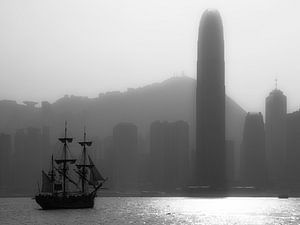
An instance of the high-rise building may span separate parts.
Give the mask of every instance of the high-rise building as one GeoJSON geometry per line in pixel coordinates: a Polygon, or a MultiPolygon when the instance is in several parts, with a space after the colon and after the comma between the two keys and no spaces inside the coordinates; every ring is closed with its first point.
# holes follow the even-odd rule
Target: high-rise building
{"type": "Polygon", "coordinates": [[[39,128],[32,127],[28,127],[27,129],[25,145],[25,158],[24,156],[25,164],[25,169],[27,172],[26,176],[27,178],[25,184],[27,191],[37,190],[37,183],[36,183],[40,178],[40,173],[42,166],[42,159],[41,142],[42,138],[41,131],[39,128]]]}
{"type": "Polygon", "coordinates": [[[100,162],[100,164],[98,168],[102,171],[105,176],[109,177],[109,178],[106,184],[110,189],[114,189],[116,187],[114,186],[116,178],[115,177],[115,171],[117,167],[116,162],[116,155],[113,146],[113,138],[112,136],[108,136],[101,141],[101,147],[103,150],[103,158],[100,162]]]}
{"type": "Polygon", "coordinates": [[[151,178],[152,184],[154,189],[161,190],[172,191],[179,187],[183,187],[186,185],[188,176],[189,147],[189,127],[187,123],[183,121],[178,121],[173,123],[156,121],[151,124],[150,131],[150,154],[151,178]]]}
{"type": "Polygon", "coordinates": [[[27,194],[32,193],[33,190],[37,190],[37,182],[40,178],[40,173],[42,166],[42,138],[41,129],[30,127],[26,129],[21,129],[17,130],[14,139],[14,144],[15,150],[14,154],[15,158],[13,168],[13,177],[14,191],[20,194],[27,194]]]}
{"type": "Polygon", "coordinates": [[[18,129],[15,134],[13,144],[14,142],[14,153],[12,170],[13,176],[13,191],[17,193],[24,193],[24,185],[27,181],[27,176],[25,160],[26,152],[26,134],[23,129],[18,129]]]}
{"type": "Polygon", "coordinates": [[[245,120],[244,130],[243,135],[241,161],[241,180],[244,184],[248,186],[263,187],[266,185],[267,179],[267,167],[266,163],[265,140],[265,133],[264,126],[263,117],[261,113],[248,113],[245,120]]]}
{"type": "Polygon", "coordinates": [[[281,91],[276,88],[276,89],[272,91],[266,99],[265,108],[266,124],[265,122],[266,142],[266,151],[268,170],[268,180],[274,185],[279,185],[284,181],[285,171],[286,149],[286,124],[287,104],[287,100],[285,95],[281,91]]]}
{"type": "Polygon", "coordinates": [[[226,179],[226,183],[228,184],[232,184],[235,180],[235,144],[233,140],[226,140],[226,159],[225,163],[226,179]]]}
{"type": "Polygon", "coordinates": [[[116,180],[115,184],[116,189],[123,191],[135,191],[137,188],[137,173],[138,175],[137,166],[137,142],[138,138],[137,132],[137,128],[134,124],[130,123],[120,123],[114,127],[113,132],[113,145],[116,157],[116,165],[115,172],[116,172],[115,176],[116,180]]]}
{"type": "Polygon", "coordinates": [[[52,118],[52,107],[50,103],[46,101],[42,101],[41,104],[41,121],[43,125],[50,126],[52,118]]]}
{"type": "Polygon", "coordinates": [[[198,46],[197,73],[196,117],[196,158],[197,156],[196,169],[197,183],[203,185],[209,185],[213,188],[223,188],[225,180],[225,90],[224,79],[225,75],[224,48],[223,29],[221,17],[218,11],[210,10],[206,10],[202,16],[199,29],[198,46]]]}
{"type": "Polygon", "coordinates": [[[10,171],[11,153],[12,148],[11,147],[11,136],[8,134],[0,134],[0,192],[2,187],[3,188],[7,191],[10,183],[10,178],[11,176],[10,171]]]}
{"type": "Polygon", "coordinates": [[[290,186],[298,186],[299,188],[300,182],[300,129],[300,110],[292,113],[287,114],[287,118],[286,121],[287,125],[286,130],[287,136],[286,144],[287,142],[287,152],[286,173],[287,181],[290,186]]]}
{"type": "Polygon", "coordinates": [[[151,173],[150,160],[149,146],[147,141],[149,141],[141,135],[139,135],[138,138],[138,157],[137,161],[138,165],[138,180],[139,186],[141,190],[147,190],[151,189],[151,181],[150,177],[151,173]]]}
{"type": "Polygon", "coordinates": [[[42,157],[42,167],[45,171],[46,170],[51,167],[49,161],[50,163],[51,156],[53,153],[51,148],[50,139],[50,130],[48,126],[44,126],[42,127],[41,140],[41,149],[40,149],[42,157]]]}
{"type": "Polygon", "coordinates": [[[159,189],[164,189],[164,158],[167,139],[167,130],[166,126],[163,125],[165,124],[158,121],[154,121],[156,122],[151,123],[150,130],[150,155],[151,177],[151,181],[154,189],[160,190],[159,189]]]}
{"type": "Polygon", "coordinates": [[[189,176],[188,177],[189,165],[189,125],[187,122],[183,121],[177,121],[173,123],[172,124],[172,138],[173,148],[177,154],[177,168],[178,166],[177,175],[177,186],[180,187],[184,187],[187,185],[189,176]]]}

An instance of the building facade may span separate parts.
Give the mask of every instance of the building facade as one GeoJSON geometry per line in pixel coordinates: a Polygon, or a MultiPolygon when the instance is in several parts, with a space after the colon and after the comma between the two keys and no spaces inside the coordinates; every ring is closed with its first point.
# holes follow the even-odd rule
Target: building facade
{"type": "Polygon", "coordinates": [[[263,117],[261,113],[248,113],[245,120],[244,130],[243,135],[241,161],[241,180],[245,186],[253,186],[258,188],[265,187],[267,180],[267,167],[266,163],[265,140],[265,131],[264,126],[263,117]]]}
{"type": "Polygon", "coordinates": [[[300,137],[300,110],[292,113],[287,114],[287,147],[287,154],[286,171],[287,169],[286,176],[287,180],[286,180],[290,187],[295,187],[299,188],[300,184],[300,137]]]}
{"type": "Polygon", "coordinates": [[[116,159],[115,170],[115,176],[114,174],[115,182],[115,189],[123,191],[133,191],[137,190],[138,173],[137,168],[137,149],[138,139],[137,128],[134,124],[130,123],[120,123],[114,127],[113,132],[113,146],[115,154],[116,159]]]}
{"type": "Polygon", "coordinates": [[[212,10],[206,10],[202,16],[199,29],[198,44],[197,75],[196,113],[196,182],[200,185],[208,185],[212,188],[220,188],[224,187],[225,181],[225,108],[225,89],[224,80],[225,74],[224,51],[223,26],[220,14],[216,11],[212,10]]]}
{"type": "Polygon", "coordinates": [[[266,151],[268,170],[268,179],[272,185],[281,185],[284,179],[285,174],[286,154],[286,124],[287,104],[287,100],[285,95],[281,91],[276,88],[276,89],[272,91],[266,99],[265,106],[265,116],[266,121],[265,125],[266,139],[266,151]]]}
{"type": "Polygon", "coordinates": [[[5,191],[7,191],[10,185],[11,181],[11,162],[12,150],[11,135],[7,134],[0,134],[0,192],[1,190],[1,189],[5,189],[5,191]]]}
{"type": "Polygon", "coordinates": [[[185,186],[188,180],[189,156],[189,127],[187,122],[182,121],[172,122],[174,123],[156,121],[151,124],[150,131],[150,154],[151,180],[153,188],[157,190],[173,191],[177,188],[181,188],[185,186]]]}

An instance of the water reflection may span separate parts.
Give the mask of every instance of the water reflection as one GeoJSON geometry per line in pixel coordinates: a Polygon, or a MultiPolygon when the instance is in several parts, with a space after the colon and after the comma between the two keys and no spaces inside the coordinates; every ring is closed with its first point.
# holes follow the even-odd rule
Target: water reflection
{"type": "MultiPolygon", "coordinates": [[[[187,222],[191,224],[285,224],[289,223],[294,224],[299,224],[299,216],[300,202],[296,199],[291,199],[287,200],[271,198],[232,198],[208,199],[186,198],[181,199],[164,200],[168,202],[167,207],[170,212],[165,215],[175,216],[174,220],[179,223],[185,224],[187,222]]],[[[158,204],[162,204],[157,202],[156,202],[158,204]]]]}
{"type": "Polygon", "coordinates": [[[60,225],[89,224],[154,224],[216,224],[220,225],[225,224],[249,224],[253,225],[272,224],[300,224],[300,199],[253,198],[217,198],[213,199],[193,198],[143,198],[96,198],[95,209],[63,210],[56,210],[50,211],[38,210],[38,206],[31,198],[8,198],[0,199],[0,224],[55,224],[60,225]]]}

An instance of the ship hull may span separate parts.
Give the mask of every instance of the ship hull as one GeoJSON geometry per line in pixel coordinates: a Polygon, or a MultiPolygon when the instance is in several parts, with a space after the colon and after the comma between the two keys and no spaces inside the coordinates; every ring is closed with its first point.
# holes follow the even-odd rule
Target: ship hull
{"type": "Polygon", "coordinates": [[[93,208],[94,206],[94,202],[95,194],[84,195],[72,196],[62,196],[46,195],[40,194],[36,196],[35,197],[36,202],[40,205],[42,209],[46,210],[53,209],[74,209],[89,208],[93,208]]]}

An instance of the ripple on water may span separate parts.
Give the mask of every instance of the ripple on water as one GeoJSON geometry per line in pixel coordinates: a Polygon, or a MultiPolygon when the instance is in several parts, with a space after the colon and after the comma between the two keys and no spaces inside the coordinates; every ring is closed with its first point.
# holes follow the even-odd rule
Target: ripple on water
{"type": "Polygon", "coordinates": [[[186,198],[154,198],[146,197],[142,198],[134,197],[121,198],[115,197],[107,198],[96,198],[95,209],[61,210],[53,210],[51,211],[39,210],[39,206],[31,198],[0,198],[0,225],[9,224],[46,224],[68,225],[91,224],[154,224],[216,224],[220,225],[225,224],[249,224],[253,225],[278,224],[300,224],[300,199],[254,198],[222,198],[218,199],[186,198]]]}

